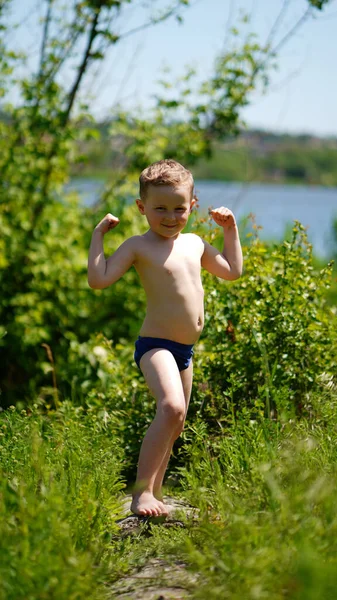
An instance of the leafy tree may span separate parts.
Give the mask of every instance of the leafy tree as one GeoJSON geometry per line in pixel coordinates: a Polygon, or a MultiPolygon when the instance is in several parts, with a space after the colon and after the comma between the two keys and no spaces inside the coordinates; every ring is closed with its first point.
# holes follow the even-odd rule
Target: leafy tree
{"type": "MultiPolygon", "coordinates": [[[[101,322],[103,312],[106,321],[114,315],[126,315],[122,303],[127,293],[102,312],[98,295],[93,296],[86,284],[86,261],[92,218],[77,206],[76,199],[68,197],[60,201],[60,196],[69,173],[69,164],[76,160],[75,145],[78,123],[82,122],[83,116],[72,117],[81,84],[91,65],[102,60],[109,45],[117,44],[122,36],[112,32],[113,26],[130,0],[76,1],[69,16],[62,18],[62,6],[52,0],[47,0],[38,71],[33,76],[15,80],[21,94],[21,103],[16,106],[4,105],[7,119],[0,124],[0,222],[2,231],[0,269],[0,282],[2,293],[0,308],[1,343],[4,358],[0,371],[4,393],[20,389],[26,394],[28,384],[34,389],[45,351],[40,344],[49,344],[55,353],[55,346],[63,356],[68,333],[76,331],[76,336],[88,336],[90,328],[101,322]],[[78,61],[73,80],[67,89],[59,83],[60,73],[75,57],[78,61]],[[88,319],[91,312],[97,316],[90,325],[88,319]]],[[[23,58],[5,48],[6,16],[12,0],[7,0],[0,13],[1,25],[0,88],[3,97],[14,80],[13,68],[22,65],[23,58]]],[[[177,0],[161,13],[148,17],[141,27],[152,26],[172,16],[181,16],[180,9],[188,5],[188,0],[177,0]]],[[[128,332],[128,325],[122,332],[115,322],[115,332],[122,334],[128,332]]],[[[126,192],[125,186],[120,186],[120,193],[126,192]]],[[[91,131],[85,131],[84,135],[91,135],[91,131]]]]}
{"type": "MultiPolygon", "coordinates": [[[[92,226],[97,219],[97,207],[92,211],[79,208],[77,198],[62,196],[70,165],[77,160],[76,148],[81,122],[90,120],[86,106],[78,106],[79,90],[91,66],[103,60],[106,50],[131,32],[119,33],[119,24],[132,0],[76,0],[67,11],[56,0],[47,0],[37,72],[31,76],[19,77],[14,69],[25,59],[5,47],[6,15],[12,0],[0,3],[0,88],[3,98],[11,84],[19,86],[21,101],[15,106],[4,105],[6,119],[0,123],[0,223],[2,234],[0,245],[0,284],[2,292],[0,303],[0,342],[2,353],[0,372],[3,396],[13,402],[19,395],[23,398],[50,379],[46,363],[45,352],[54,357],[56,368],[66,360],[71,339],[86,340],[92,331],[104,329],[105,334],[116,339],[129,336],[136,329],[143,302],[133,271],[115,288],[103,293],[89,291],[86,282],[86,258],[92,226]],[[60,83],[62,71],[75,64],[73,79],[68,87],[60,83]]],[[[213,75],[198,88],[198,101],[192,103],[191,72],[181,79],[181,96],[159,98],[153,115],[146,119],[117,112],[114,135],[123,133],[128,164],[115,174],[111,185],[102,195],[100,209],[123,206],[123,199],[134,192],[135,172],[147,163],[163,156],[174,155],[184,162],[193,162],[212,151],[212,140],[229,132],[237,132],[241,108],[247,104],[251,92],[259,82],[267,84],[267,72],[274,60],[275,53],[270,43],[262,48],[251,36],[218,58],[213,75]]],[[[161,12],[148,16],[139,27],[150,27],[170,17],[181,19],[181,11],[189,4],[188,0],[176,0],[161,12]]],[[[124,215],[124,225],[131,234],[135,227],[135,214],[129,209],[124,215]]],[[[125,232],[122,225],[112,244],[117,243],[125,232]]],[[[84,136],[95,135],[87,127],[84,136]]],[[[55,369],[49,357],[49,371],[55,369]]]]}
{"type": "Polygon", "coordinates": [[[327,4],[332,0],[309,0],[309,4],[316,8],[320,10],[322,10],[326,4],[327,4]]]}

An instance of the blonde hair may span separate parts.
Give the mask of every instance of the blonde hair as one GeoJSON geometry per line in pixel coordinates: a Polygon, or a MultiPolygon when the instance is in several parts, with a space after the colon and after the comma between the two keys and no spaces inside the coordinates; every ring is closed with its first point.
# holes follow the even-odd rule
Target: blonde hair
{"type": "Polygon", "coordinates": [[[150,165],[142,171],[139,178],[140,188],[140,198],[144,201],[146,198],[146,194],[149,186],[163,186],[167,185],[172,186],[187,185],[190,187],[191,195],[191,201],[193,197],[194,183],[192,173],[178,162],[172,159],[163,159],[150,165]]]}

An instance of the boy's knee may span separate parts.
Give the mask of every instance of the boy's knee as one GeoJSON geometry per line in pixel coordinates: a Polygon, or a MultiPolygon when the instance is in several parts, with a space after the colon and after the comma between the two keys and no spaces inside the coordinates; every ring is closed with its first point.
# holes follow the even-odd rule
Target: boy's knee
{"type": "Polygon", "coordinates": [[[175,433],[175,439],[176,439],[180,436],[184,429],[185,422],[185,418],[184,418],[177,429],[175,433]]]}
{"type": "Polygon", "coordinates": [[[162,407],[164,416],[168,423],[168,425],[175,429],[178,433],[179,436],[184,426],[185,414],[185,407],[183,403],[179,403],[165,402],[162,407]]]}

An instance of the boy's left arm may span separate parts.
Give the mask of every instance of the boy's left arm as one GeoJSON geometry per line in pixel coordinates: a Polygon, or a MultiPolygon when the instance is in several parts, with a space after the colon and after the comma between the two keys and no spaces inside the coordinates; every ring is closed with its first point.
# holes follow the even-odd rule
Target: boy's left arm
{"type": "Polygon", "coordinates": [[[237,279],[241,276],[243,261],[242,252],[237,225],[234,215],[228,208],[220,207],[209,212],[216,224],[223,228],[224,236],[224,244],[222,253],[211,245],[204,241],[204,252],[201,261],[201,266],[214,275],[226,280],[233,280],[237,279]]]}

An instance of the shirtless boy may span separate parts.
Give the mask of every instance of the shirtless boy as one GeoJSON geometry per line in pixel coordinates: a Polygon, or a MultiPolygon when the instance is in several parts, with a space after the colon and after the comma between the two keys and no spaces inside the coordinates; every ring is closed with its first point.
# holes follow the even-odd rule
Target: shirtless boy
{"type": "Polygon", "coordinates": [[[191,394],[193,367],[192,362],[193,346],[200,336],[203,326],[203,291],[201,279],[201,267],[218,277],[227,280],[234,280],[241,276],[242,268],[242,254],[238,231],[234,215],[229,209],[222,207],[211,210],[212,219],[224,230],[224,244],[222,253],[193,233],[182,234],[194,204],[194,182],[191,172],[175,161],[167,158],[151,165],[140,174],[140,198],[136,202],[140,213],[146,217],[150,229],[143,235],[134,236],[124,241],[109,259],[104,258],[103,238],[106,233],[118,225],[120,219],[108,213],[94,229],[89,253],[88,270],[88,283],[92,289],[103,289],[114,283],[133,265],[145,290],[147,301],[147,312],[136,344],[135,359],[156,402],[157,407],[154,419],[146,433],[141,448],[131,510],[138,515],[156,516],[168,514],[168,507],[163,503],[162,484],[174,441],[182,431],[191,394]]]}

